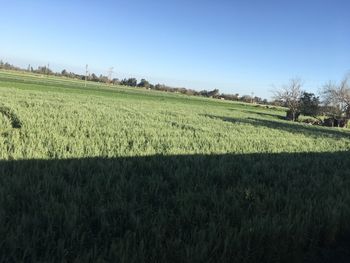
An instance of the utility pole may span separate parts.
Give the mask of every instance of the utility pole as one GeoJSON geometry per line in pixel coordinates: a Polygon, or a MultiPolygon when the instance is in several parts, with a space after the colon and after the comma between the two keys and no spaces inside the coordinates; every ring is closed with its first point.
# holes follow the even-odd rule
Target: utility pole
{"type": "Polygon", "coordinates": [[[87,86],[87,82],[88,72],[88,64],[86,64],[85,77],[85,88],[87,86]]]}
{"type": "Polygon", "coordinates": [[[251,103],[255,102],[254,101],[254,92],[252,92],[251,95],[251,103]]]}
{"type": "Polygon", "coordinates": [[[110,67],[108,71],[108,80],[109,84],[110,84],[112,80],[113,68],[114,67],[110,67]]]}

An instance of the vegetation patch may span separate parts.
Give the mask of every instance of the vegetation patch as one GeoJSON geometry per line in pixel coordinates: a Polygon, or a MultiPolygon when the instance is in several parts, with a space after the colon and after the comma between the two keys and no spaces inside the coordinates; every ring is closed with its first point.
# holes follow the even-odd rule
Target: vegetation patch
{"type": "Polygon", "coordinates": [[[12,110],[12,109],[3,105],[0,105],[0,112],[1,114],[9,119],[11,123],[12,128],[20,128],[22,127],[22,123],[18,117],[12,110]]]}
{"type": "Polygon", "coordinates": [[[331,128],[286,121],[282,109],[263,108],[248,104],[145,90],[96,86],[86,87],[56,78],[49,82],[44,79],[34,83],[30,74],[17,77],[22,81],[8,79],[3,82],[0,71],[0,99],[6,103],[0,114],[1,135],[0,141],[0,262],[249,262],[342,262],[349,262],[350,219],[350,130],[331,128]],[[12,129],[20,123],[16,115],[26,124],[20,129],[12,129]]]}

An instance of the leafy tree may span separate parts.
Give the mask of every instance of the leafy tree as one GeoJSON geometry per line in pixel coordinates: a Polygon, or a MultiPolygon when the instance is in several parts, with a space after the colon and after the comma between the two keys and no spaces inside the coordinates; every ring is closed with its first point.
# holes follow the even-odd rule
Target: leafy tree
{"type": "Polygon", "coordinates": [[[208,95],[208,91],[207,90],[203,90],[199,92],[199,95],[207,97],[208,95]]]}
{"type": "Polygon", "coordinates": [[[10,64],[7,62],[4,63],[1,59],[0,64],[0,68],[2,69],[17,70],[21,70],[21,69],[15,66],[10,64]]]}
{"type": "Polygon", "coordinates": [[[316,118],[320,111],[320,102],[319,97],[316,97],[315,94],[306,92],[303,92],[300,98],[300,113],[304,115],[314,117],[316,118]]]}
{"type": "Polygon", "coordinates": [[[141,79],[140,84],[139,82],[137,86],[139,87],[143,87],[148,88],[150,87],[150,83],[146,80],[145,79],[141,79]]]}
{"type": "Polygon", "coordinates": [[[209,91],[207,95],[209,96],[207,97],[217,97],[219,94],[219,90],[217,89],[213,89],[215,90],[209,91]]]}
{"type": "Polygon", "coordinates": [[[125,79],[123,79],[120,81],[120,85],[127,85],[127,79],[123,78],[125,79]]]}
{"type": "Polygon", "coordinates": [[[203,90],[199,92],[199,95],[206,97],[217,97],[219,94],[219,90],[217,89],[215,89],[211,91],[203,90]]]}
{"type": "Polygon", "coordinates": [[[118,78],[113,78],[112,83],[113,85],[117,85],[121,83],[120,82],[118,78]]]}
{"type": "Polygon", "coordinates": [[[240,99],[240,101],[247,102],[247,103],[252,102],[252,97],[249,95],[243,95],[240,99]]]}
{"type": "Polygon", "coordinates": [[[101,74],[99,77],[99,82],[106,83],[110,82],[109,81],[108,77],[101,74]]]}
{"type": "Polygon", "coordinates": [[[237,94],[233,94],[235,95],[231,94],[221,94],[220,97],[226,100],[237,101],[239,100],[239,95],[237,94]]]}
{"type": "Polygon", "coordinates": [[[255,103],[259,103],[258,104],[262,103],[262,98],[261,98],[257,96],[256,95],[253,99],[254,104],[255,103]]]}
{"type": "Polygon", "coordinates": [[[127,81],[127,85],[132,87],[136,87],[137,85],[137,79],[135,78],[129,78],[127,81]]]}
{"type": "Polygon", "coordinates": [[[95,73],[92,73],[91,76],[91,81],[98,82],[99,80],[99,79],[95,73]]]}
{"type": "Polygon", "coordinates": [[[66,69],[63,69],[61,73],[62,76],[66,76],[67,77],[69,75],[66,69]]]}
{"type": "Polygon", "coordinates": [[[137,79],[135,78],[131,78],[127,79],[123,79],[120,83],[120,85],[130,86],[132,87],[136,87],[137,85],[137,79]]]}
{"type": "Polygon", "coordinates": [[[49,68],[46,66],[38,66],[37,70],[33,71],[36,73],[43,74],[52,75],[53,73],[53,71],[49,68]]]}

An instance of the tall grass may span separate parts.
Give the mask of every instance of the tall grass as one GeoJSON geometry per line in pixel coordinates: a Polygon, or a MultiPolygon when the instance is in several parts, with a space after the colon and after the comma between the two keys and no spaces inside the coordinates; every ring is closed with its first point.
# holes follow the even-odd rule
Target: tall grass
{"type": "Polygon", "coordinates": [[[264,109],[250,105],[116,87],[95,86],[84,89],[80,84],[54,79],[46,84],[45,80],[28,75],[0,74],[0,102],[3,107],[0,116],[0,239],[0,261],[10,262],[312,262],[348,260],[347,248],[350,234],[350,180],[350,161],[349,157],[350,133],[343,129],[315,127],[287,122],[280,117],[285,114],[278,109],[264,109]],[[14,120],[21,124],[14,126],[14,120]]]}

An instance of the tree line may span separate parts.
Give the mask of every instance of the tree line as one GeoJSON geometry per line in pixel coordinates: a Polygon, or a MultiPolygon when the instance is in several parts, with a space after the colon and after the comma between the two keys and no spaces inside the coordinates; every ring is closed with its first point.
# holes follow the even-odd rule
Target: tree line
{"type": "Polygon", "coordinates": [[[101,74],[99,76],[94,73],[89,74],[86,76],[81,74],[77,74],[73,72],[68,72],[65,68],[60,72],[54,72],[47,66],[39,66],[35,69],[29,64],[26,70],[12,65],[6,62],[0,61],[0,69],[6,69],[10,70],[25,71],[45,75],[60,76],[68,78],[83,80],[108,84],[113,85],[121,85],[125,86],[142,88],[161,91],[179,93],[187,95],[195,96],[199,96],[219,99],[223,100],[238,101],[250,103],[256,103],[260,104],[269,105],[267,104],[278,105],[274,102],[270,102],[266,99],[256,96],[245,95],[241,96],[238,94],[230,94],[220,93],[219,89],[207,90],[203,90],[199,91],[182,87],[181,88],[173,87],[163,84],[153,84],[145,79],[141,79],[139,82],[136,78],[125,78],[120,80],[117,78],[110,79],[106,76],[101,74]]]}
{"type": "Polygon", "coordinates": [[[285,85],[274,91],[273,101],[269,101],[256,96],[233,94],[228,94],[220,93],[219,89],[197,91],[192,89],[171,87],[163,84],[153,84],[143,78],[139,81],[135,78],[125,78],[121,80],[117,78],[111,79],[104,75],[97,75],[93,73],[86,76],[65,70],[65,69],[60,72],[54,72],[47,66],[39,66],[35,69],[29,65],[27,69],[23,69],[6,62],[0,61],[0,69],[4,69],[20,71],[26,71],[39,74],[58,76],[95,82],[104,83],[112,85],[120,85],[169,92],[179,93],[194,96],[198,96],[214,98],[224,100],[237,101],[267,105],[278,106],[289,108],[286,114],[286,120],[298,121],[300,114],[314,118],[306,121],[313,124],[345,127],[350,119],[350,73],[339,84],[332,82],[326,83],[318,95],[308,92],[303,89],[303,83],[301,79],[295,78],[290,80],[289,84],[285,85]]]}
{"type": "Polygon", "coordinates": [[[288,108],[286,119],[293,121],[297,121],[300,115],[309,116],[314,118],[313,124],[331,126],[346,127],[350,117],[350,74],[347,74],[340,83],[330,82],[327,83],[323,86],[318,95],[303,90],[303,83],[299,78],[291,79],[288,85],[285,85],[274,91],[274,95],[275,103],[279,103],[280,105],[288,108]]]}

